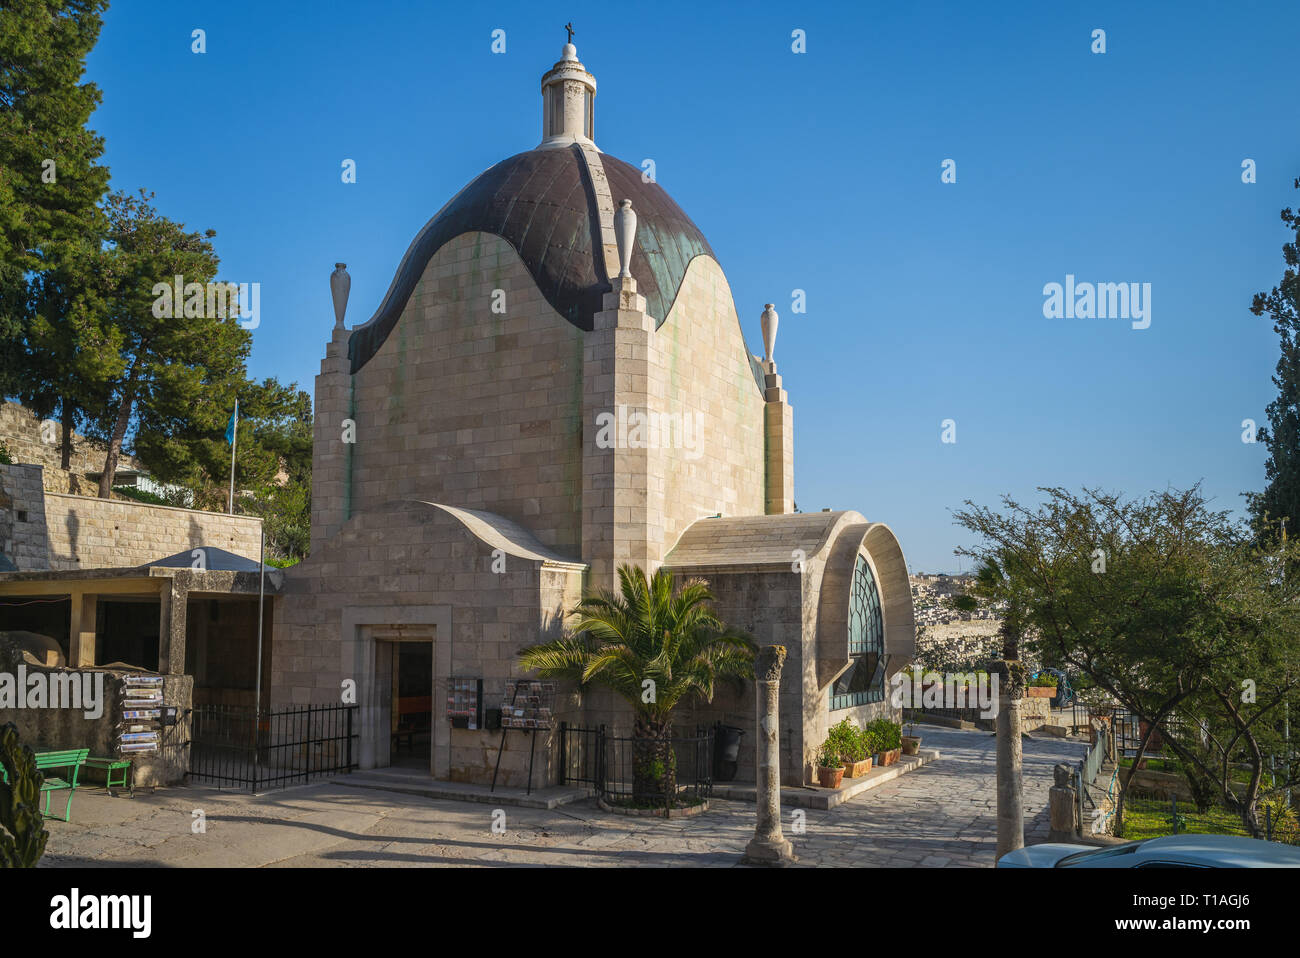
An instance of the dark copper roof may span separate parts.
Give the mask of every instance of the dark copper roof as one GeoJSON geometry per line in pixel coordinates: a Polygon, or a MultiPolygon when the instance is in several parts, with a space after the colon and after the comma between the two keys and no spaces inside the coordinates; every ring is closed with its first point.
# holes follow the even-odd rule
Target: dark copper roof
{"type": "MultiPolygon", "coordinates": [[[[376,315],[351,333],[349,351],[353,374],[375,354],[391,332],[430,259],[448,240],[472,230],[499,235],[514,247],[553,308],[575,326],[590,332],[594,314],[602,309],[602,294],[610,289],[603,256],[598,205],[585,160],[579,146],[524,152],[498,163],[470,183],[417,235],[376,315]]],[[[699,255],[714,255],[704,235],[658,184],[642,182],[641,170],[605,154],[600,154],[613,202],[631,199],[638,218],[637,239],[630,268],[650,312],[661,325],[669,313],[691,259],[699,255]]]]}

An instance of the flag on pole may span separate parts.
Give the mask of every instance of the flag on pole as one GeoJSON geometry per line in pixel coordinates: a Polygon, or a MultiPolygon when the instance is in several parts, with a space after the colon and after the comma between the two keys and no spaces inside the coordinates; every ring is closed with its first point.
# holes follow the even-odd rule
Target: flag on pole
{"type": "Polygon", "coordinates": [[[233,499],[235,475],[235,465],[238,407],[238,400],[236,399],[234,409],[226,431],[226,439],[231,445],[231,458],[230,487],[228,503],[228,512],[233,515],[233,499]]]}

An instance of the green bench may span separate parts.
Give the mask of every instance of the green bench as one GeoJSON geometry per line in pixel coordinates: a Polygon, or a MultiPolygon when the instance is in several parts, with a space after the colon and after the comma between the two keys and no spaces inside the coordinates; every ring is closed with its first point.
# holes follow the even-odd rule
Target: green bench
{"type": "MultiPolygon", "coordinates": [[[[89,749],[71,749],[35,753],[36,767],[44,773],[49,769],[63,769],[65,778],[43,773],[41,791],[46,795],[44,815],[51,818],[49,809],[52,792],[65,790],[69,792],[62,821],[70,821],[70,807],[73,794],[77,787],[80,768],[85,764],[89,754],[89,749]],[[66,770],[72,771],[69,776],[66,770]]],[[[7,775],[1,766],[0,775],[7,781],[7,775]]]]}
{"type": "Polygon", "coordinates": [[[84,763],[86,767],[104,771],[106,775],[106,792],[111,795],[113,786],[126,788],[130,797],[134,798],[134,790],[132,764],[131,759],[113,758],[88,757],[84,763]],[[117,781],[113,780],[117,772],[117,781]]]}

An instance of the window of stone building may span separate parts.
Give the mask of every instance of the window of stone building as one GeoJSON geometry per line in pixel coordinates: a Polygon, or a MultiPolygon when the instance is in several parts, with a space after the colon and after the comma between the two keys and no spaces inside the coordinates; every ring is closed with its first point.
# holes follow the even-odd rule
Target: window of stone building
{"type": "Polygon", "coordinates": [[[869,565],[864,557],[859,554],[855,567],[850,599],[849,622],[849,653],[853,664],[834,684],[831,694],[831,709],[840,709],[882,701],[884,697],[884,644],[883,617],[878,589],[869,565]]]}
{"type": "Polygon", "coordinates": [[[557,135],[563,132],[564,114],[564,97],[563,84],[555,83],[550,88],[550,129],[547,135],[557,135]]]}

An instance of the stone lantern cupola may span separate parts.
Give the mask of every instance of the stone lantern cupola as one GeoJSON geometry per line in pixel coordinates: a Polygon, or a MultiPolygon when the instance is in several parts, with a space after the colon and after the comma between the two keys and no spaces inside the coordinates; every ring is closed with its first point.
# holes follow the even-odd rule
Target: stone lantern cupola
{"type": "Polygon", "coordinates": [[[594,147],[594,100],[597,88],[595,79],[578,60],[576,47],[569,41],[563,48],[562,57],[542,78],[541,89],[543,100],[543,138],[539,149],[565,146],[575,143],[594,147]]]}

